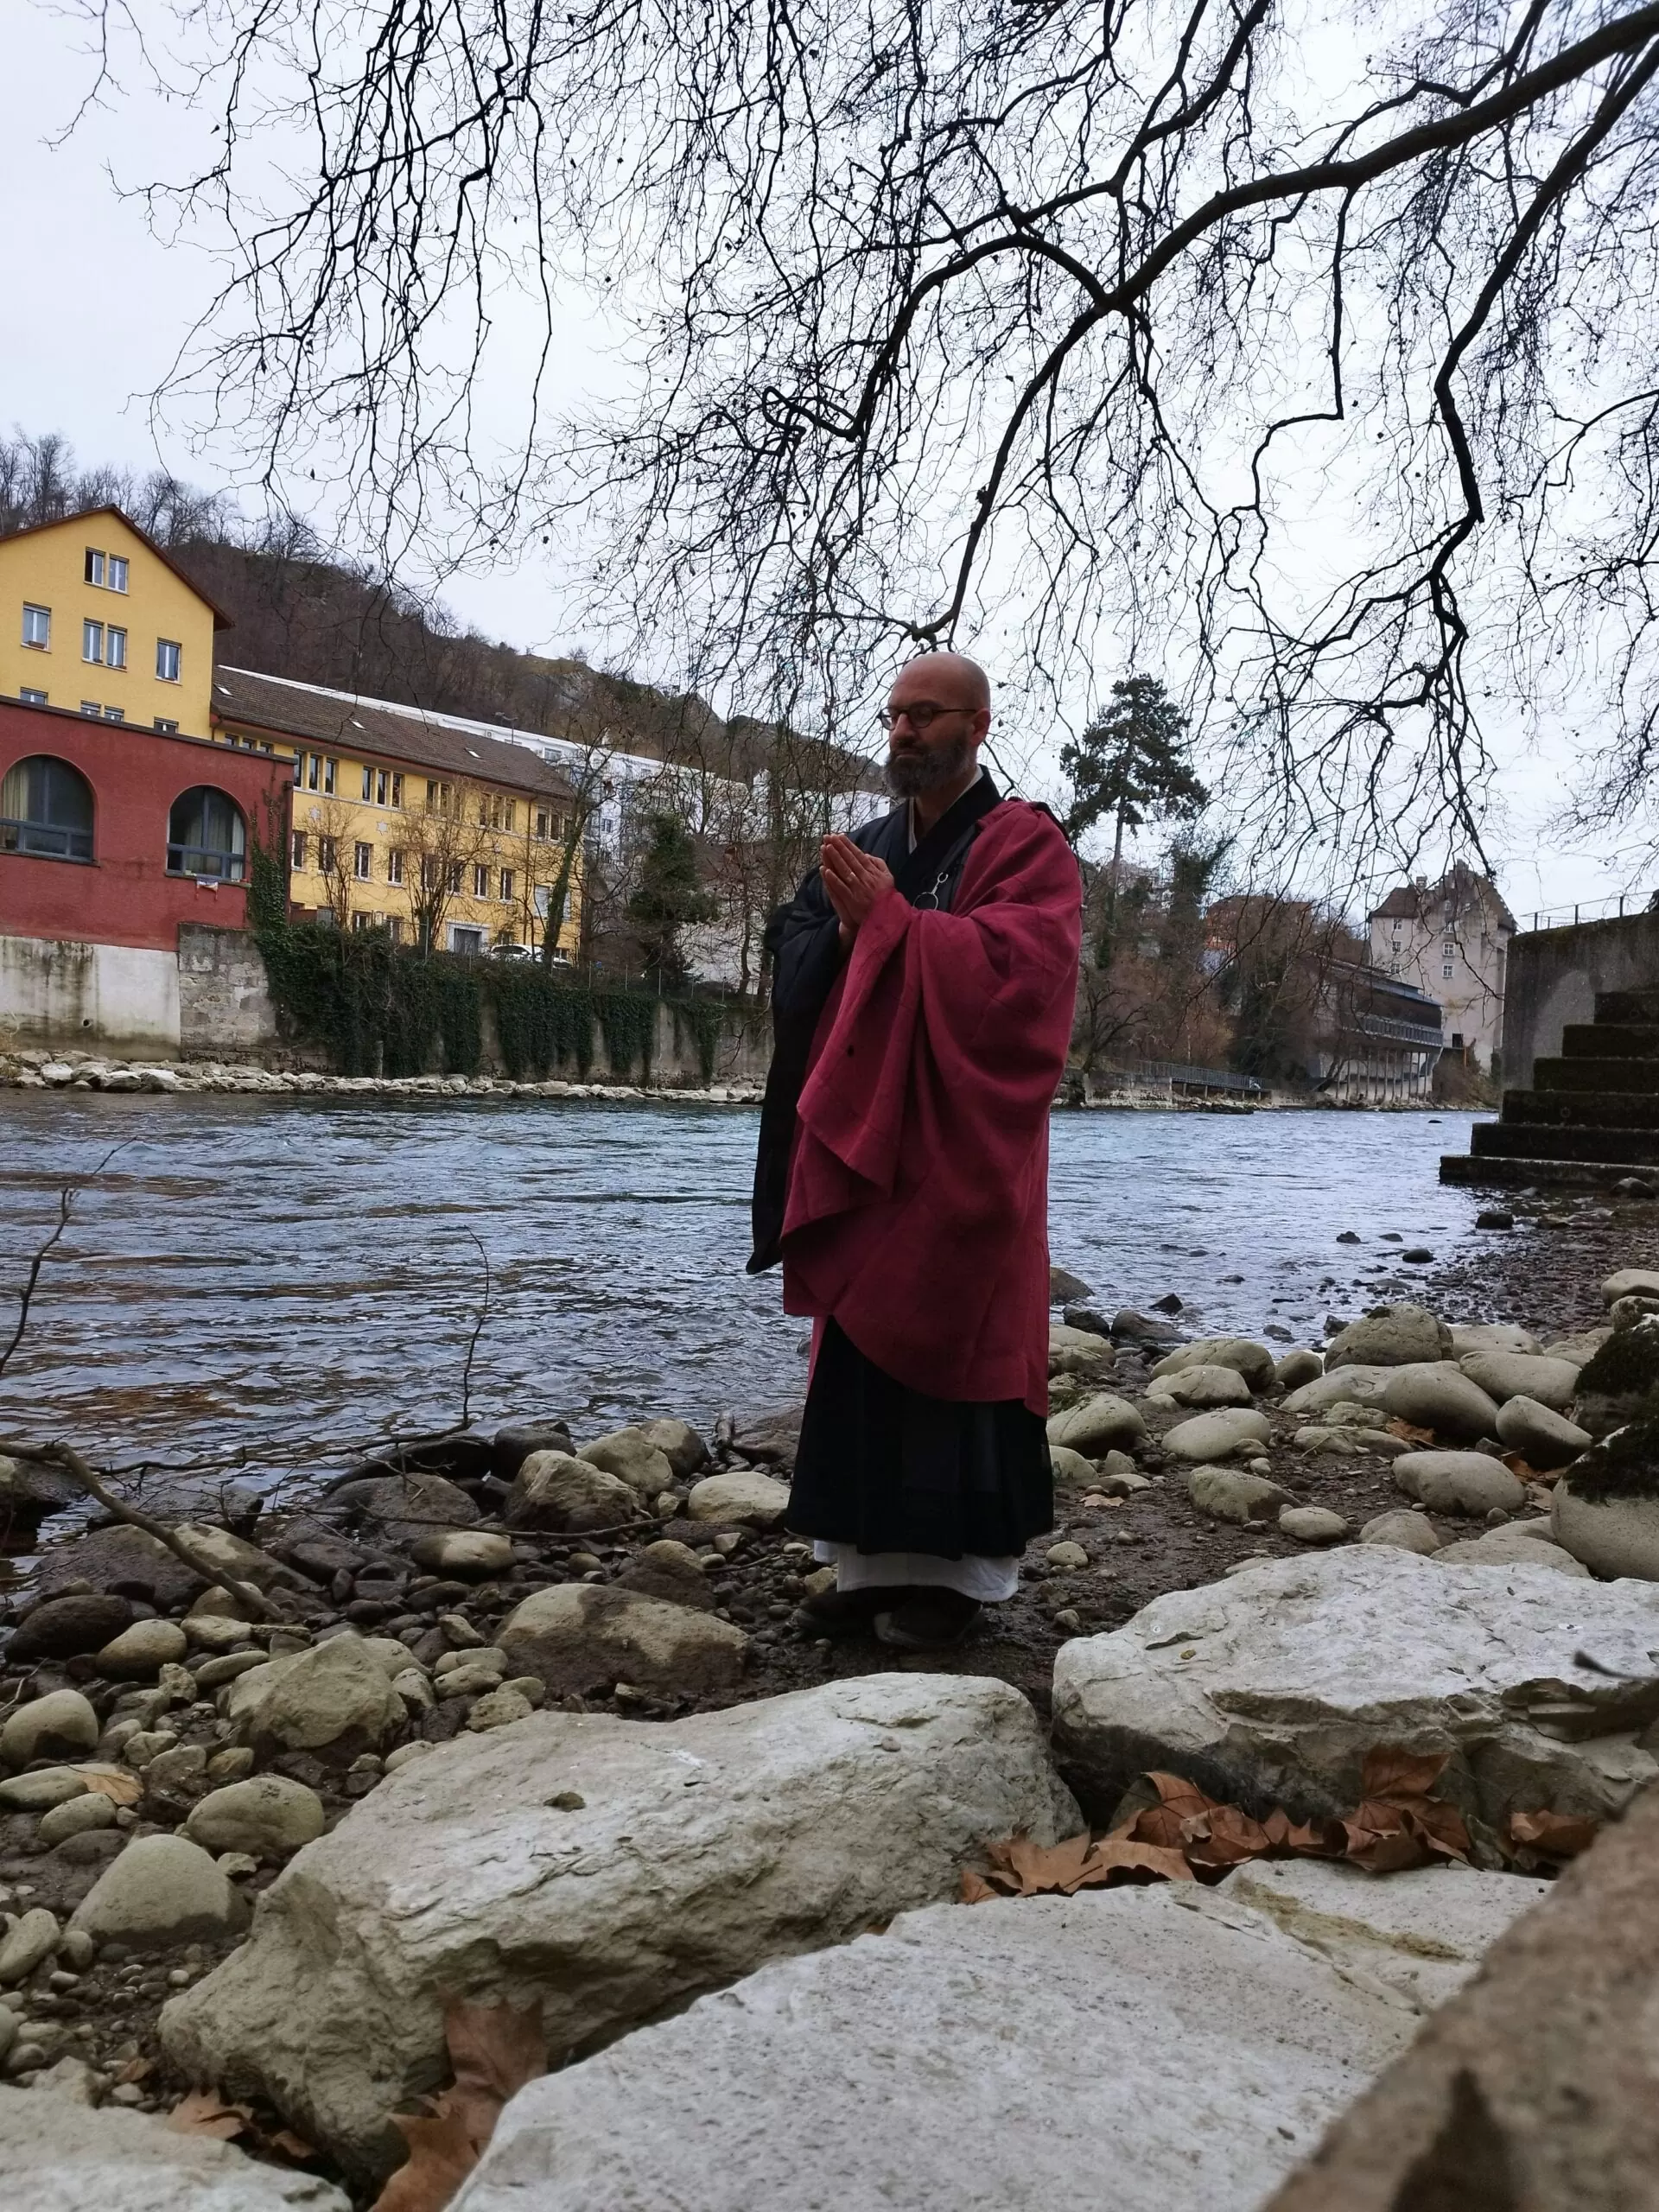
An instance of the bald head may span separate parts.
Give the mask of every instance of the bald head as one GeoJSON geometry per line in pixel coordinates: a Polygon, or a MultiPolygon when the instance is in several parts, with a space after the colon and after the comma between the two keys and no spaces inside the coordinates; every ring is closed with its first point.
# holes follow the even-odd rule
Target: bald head
{"type": "Polygon", "coordinates": [[[991,706],[991,689],[988,677],[979,664],[964,655],[944,650],[918,656],[904,666],[893,692],[909,678],[917,678],[930,696],[943,703],[958,704],[988,713],[991,706]]]}
{"type": "Polygon", "coordinates": [[[889,692],[887,719],[889,734],[888,782],[895,796],[915,801],[924,826],[974,782],[978,774],[978,750],[990,726],[990,686],[984,670],[966,656],[944,652],[919,655],[902,667],[889,692]]]}

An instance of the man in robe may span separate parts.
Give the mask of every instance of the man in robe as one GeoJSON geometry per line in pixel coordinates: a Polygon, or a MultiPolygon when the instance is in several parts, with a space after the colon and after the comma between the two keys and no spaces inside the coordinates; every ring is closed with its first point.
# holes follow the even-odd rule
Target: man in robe
{"type": "Polygon", "coordinates": [[[1080,872],[1063,833],[1046,809],[1003,795],[977,758],[993,717],[986,674],[964,656],[934,652],[900,671],[884,715],[893,810],[854,834],[825,838],[818,866],[771,925],[775,1048],[760,1127],[750,1273],[782,1262],[785,1310],[813,1319],[812,1363],[787,1521],[836,1572],[836,1587],[805,1602],[801,1622],[822,1636],[873,1630],[885,1643],[919,1649],[958,1641],[985,1605],[1013,1596],[1023,1547],[1053,1524],[1047,1442],[1047,1123],[1072,1027],[1080,941],[1080,872]]]}

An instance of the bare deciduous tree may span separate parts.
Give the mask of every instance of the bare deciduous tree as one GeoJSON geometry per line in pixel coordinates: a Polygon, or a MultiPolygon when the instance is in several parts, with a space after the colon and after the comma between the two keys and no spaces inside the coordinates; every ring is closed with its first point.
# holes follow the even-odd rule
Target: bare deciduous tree
{"type": "Polygon", "coordinates": [[[219,159],[184,188],[229,216],[239,259],[186,369],[257,430],[273,472],[327,462],[389,546],[459,512],[476,544],[522,534],[580,499],[608,524],[594,586],[613,619],[702,643],[702,666],[770,672],[780,709],[810,699],[830,730],[897,645],[985,636],[1060,694],[1090,665],[1166,665],[1196,717],[1228,731],[1280,853],[1360,828],[1401,843],[1437,823],[1476,832],[1484,696],[1506,686],[1548,712],[1598,669],[1618,793],[1645,789],[1659,724],[1651,487],[1659,469],[1659,329],[1654,214],[1659,7],[1620,0],[1395,0],[1363,21],[1329,3],[1290,14],[1262,0],[1057,0],[1027,7],[999,0],[588,0],[552,10],[532,0],[207,1],[185,16],[225,89],[219,159]],[[570,430],[548,421],[543,374],[563,289],[582,282],[627,304],[645,367],[638,412],[570,430]],[[543,321],[541,365],[522,378],[523,434],[483,445],[467,401],[505,336],[491,294],[516,281],[543,321]],[[280,133],[292,189],[273,202],[267,131],[280,133]]]}

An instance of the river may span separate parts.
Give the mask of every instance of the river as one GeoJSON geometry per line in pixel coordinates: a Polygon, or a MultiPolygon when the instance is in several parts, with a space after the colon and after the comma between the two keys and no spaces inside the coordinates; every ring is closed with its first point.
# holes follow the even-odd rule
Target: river
{"type": "MultiPolygon", "coordinates": [[[[28,1336],[0,1384],[0,1421],[124,1458],[248,1459],[251,1477],[270,1481],[320,1456],[332,1467],[347,1440],[443,1423],[460,1416],[463,1367],[489,1272],[489,1309],[478,1338],[469,1410],[484,1421],[561,1412],[587,1433],[643,1414],[673,1410],[704,1425],[724,1406],[751,1413],[789,1403],[803,1386],[802,1325],[779,1313],[778,1276],[746,1277],[747,1188],[756,1124],[753,1112],[670,1103],[340,1102],[13,1093],[0,1095],[0,1291],[11,1292],[55,1218],[60,1186],[86,1176],[67,1231],[46,1263],[28,1336]]],[[[1471,1243],[1477,1198],[1435,1180],[1440,1152],[1468,1149],[1469,1116],[1282,1111],[1238,1116],[1150,1112],[1060,1115],[1052,1122],[1052,1256],[1087,1280],[1106,1309],[1179,1295],[1185,1325],[1319,1342],[1328,1312],[1352,1312],[1421,1274],[1397,1256],[1421,1242],[1443,1263],[1471,1243]]]]}

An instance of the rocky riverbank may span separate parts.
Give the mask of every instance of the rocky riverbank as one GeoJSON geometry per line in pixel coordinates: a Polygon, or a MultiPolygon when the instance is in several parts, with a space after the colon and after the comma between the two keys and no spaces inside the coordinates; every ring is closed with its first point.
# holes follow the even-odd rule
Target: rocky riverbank
{"type": "MultiPolygon", "coordinates": [[[[175,1531],[189,1560],[138,1529],[110,1522],[46,1548],[6,1611],[0,1686],[0,2069],[30,2097],[154,2114],[208,2080],[245,2110],[222,2115],[295,2202],[367,2202],[399,2152],[386,2115],[443,2079],[443,1994],[540,2000],[555,2063],[743,1975],[785,1974],[772,2004],[838,2006],[833,1970],[769,1964],[926,1907],[905,1938],[925,1981],[1007,1913],[1043,1915],[1035,1899],[948,1919],[956,1876],[1016,1832],[1044,1843],[1112,1818],[1147,1765],[1166,1766],[1240,1802],[1323,1818],[1352,1803],[1362,1758],[1380,1738],[1440,1749],[1493,1901],[1459,1953],[1471,1965],[1553,1866],[1516,1842],[1515,1814],[1608,1820],[1659,1768],[1659,1457],[1643,1423],[1659,1376],[1659,1286],[1648,1209],[1582,1205],[1498,1227],[1471,1270],[1423,1289],[1425,1262],[1344,1248],[1357,1292],[1384,1294],[1319,1350],[1238,1337],[1186,1341],[1173,1321],[1097,1310],[1062,1281],[1051,1343],[1058,1525],[1027,1558],[1019,1593],[959,1649],[900,1662],[873,1640],[820,1641],[795,1616],[827,1573],[784,1528],[792,1424],[701,1433],[672,1414],[588,1437],[553,1414],[413,1443],[351,1467],[291,1507],[240,1495],[175,1531]]],[[[1355,2020],[1335,2070],[1298,2058],[1299,2107],[1263,2148],[1243,2097],[1219,2141],[1261,2198],[1400,2044],[1387,2005],[1355,2020]]],[[[1289,1908],[1259,1885],[1205,1932],[1150,1906],[1144,1980],[1223,1966],[1241,1926],[1271,1948],[1289,1908]]],[[[719,2110],[707,2030],[636,2029],[604,2094],[635,2107],[654,2082],[719,2110]]],[[[1114,1891],[1064,1904],[1059,1952],[1117,1958],[1114,1891]]],[[[545,2141],[574,2139],[569,2100],[543,2096],[503,2137],[539,2174],[545,2141]]],[[[64,1476],[0,1461],[16,1513],[61,1503],[64,1476]]],[[[1300,1936],[1274,1968],[1285,2004],[1315,2001],[1300,1936]]],[[[895,1982],[892,2032],[928,2041],[895,1982]]],[[[1083,2166],[1105,2117],[1061,2133],[1083,2166]]],[[[1249,2037],[1205,2063],[1245,2078],[1249,2037]]],[[[1310,1868],[1296,1883],[1360,1882],[1344,1868],[1310,1868]]],[[[594,2202],[614,2183],[593,2137],[594,2202]]],[[[1373,1910],[1343,1891],[1344,1925],[1373,1910]]]]}
{"type": "Polygon", "coordinates": [[[29,1051],[0,1055],[0,1089],[164,1095],[272,1094],[332,1098],[378,1097],[429,1099],[466,1097],[684,1101],[688,1103],[753,1105],[762,1097],[761,1085],[738,1082],[697,1087],[648,1087],[620,1082],[515,1081],[507,1078],[458,1075],[391,1077],[334,1075],[306,1069],[274,1070],[257,1065],[211,1061],[157,1064],[79,1053],[29,1051]]]}

